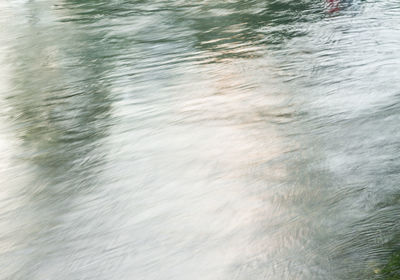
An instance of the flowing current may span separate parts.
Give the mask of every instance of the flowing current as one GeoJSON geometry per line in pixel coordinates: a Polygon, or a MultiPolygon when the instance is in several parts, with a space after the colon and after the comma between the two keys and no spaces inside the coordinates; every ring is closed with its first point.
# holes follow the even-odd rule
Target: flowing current
{"type": "Polygon", "coordinates": [[[23,280],[132,280],[253,280],[374,279],[400,243],[400,2],[393,0],[169,0],[0,0],[0,279],[23,280]]]}

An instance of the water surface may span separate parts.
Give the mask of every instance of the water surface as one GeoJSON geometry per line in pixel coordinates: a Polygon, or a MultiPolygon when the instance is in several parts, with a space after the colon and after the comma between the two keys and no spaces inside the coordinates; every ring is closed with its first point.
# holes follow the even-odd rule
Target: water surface
{"type": "Polygon", "coordinates": [[[400,88],[398,81],[400,47],[400,4],[393,0],[327,0],[178,1],[78,0],[2,0],[0,7],[0,279],[147,279],[305,279],[372,279],[400,243],[399,164],[400,88]]]}

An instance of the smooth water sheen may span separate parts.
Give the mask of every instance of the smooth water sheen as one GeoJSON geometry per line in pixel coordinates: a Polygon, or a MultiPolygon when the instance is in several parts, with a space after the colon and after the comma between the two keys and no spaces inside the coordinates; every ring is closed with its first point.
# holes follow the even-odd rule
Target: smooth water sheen
{"type": "Polygon", "coordinates": [[[375,279],[380,269],[400,243],[400,3],[394,0],[206,0],[200,1],[178,0],[0,0],[0,279],[59,280],[91,279],[96,280],[170,280],[204,279],[249,280],[375,279]]]}

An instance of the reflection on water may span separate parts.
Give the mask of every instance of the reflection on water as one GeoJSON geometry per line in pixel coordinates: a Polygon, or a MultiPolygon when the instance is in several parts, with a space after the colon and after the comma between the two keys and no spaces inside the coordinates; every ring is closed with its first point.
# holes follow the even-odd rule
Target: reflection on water
{"type": "Polygon", "coordinates": [[[331,13],[337,12],[341,9],[339,7],[340,1],[336,0],[327,0],[327,2],[329,9],[328,7],[328,12],[331,13]]]}
{"type": "Polygon", "coordinates": [[[43,0],[39,1],[4,1],[0,3],[0,208],[0,278],[11,279],[373,279],[399,245],[398,137],[399,109],[397,47],[400,36],[400,7],[393,1],[185,1],[124,1],[43,0]]]}

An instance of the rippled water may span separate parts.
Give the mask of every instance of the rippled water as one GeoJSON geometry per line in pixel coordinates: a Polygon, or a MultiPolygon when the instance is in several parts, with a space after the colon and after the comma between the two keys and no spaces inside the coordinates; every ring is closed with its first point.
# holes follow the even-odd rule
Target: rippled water
{"type": "Polygon", "coordinates": [[[0,8],[0,279],[271,279],[372,279],[400,243],[399,135],[400,117],[400,4],[393,0],[322,0],[176,1],[154,0],[1,0],[0,8]]]}

